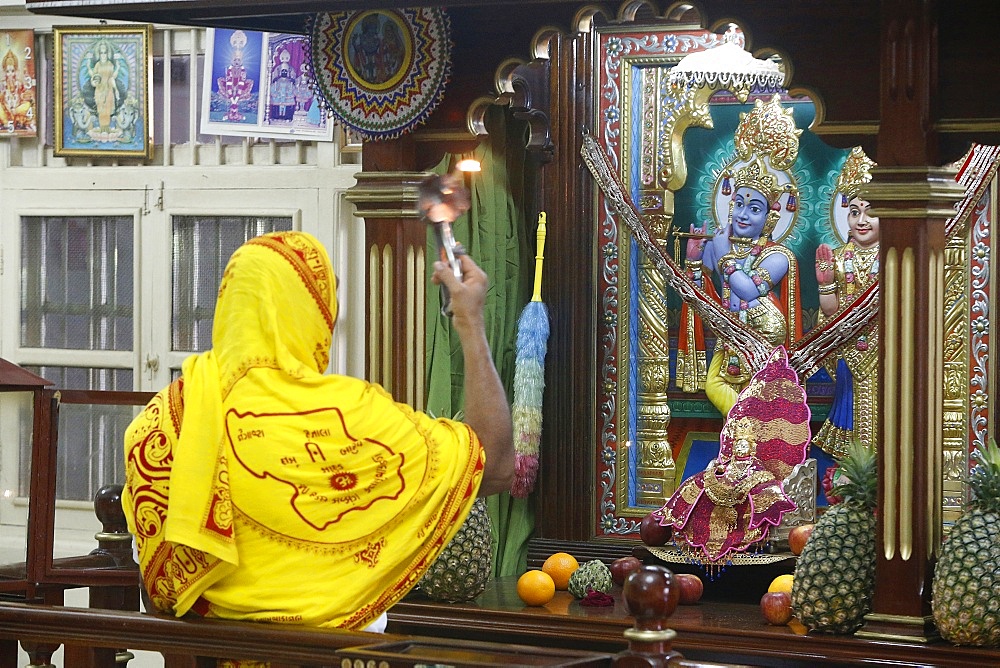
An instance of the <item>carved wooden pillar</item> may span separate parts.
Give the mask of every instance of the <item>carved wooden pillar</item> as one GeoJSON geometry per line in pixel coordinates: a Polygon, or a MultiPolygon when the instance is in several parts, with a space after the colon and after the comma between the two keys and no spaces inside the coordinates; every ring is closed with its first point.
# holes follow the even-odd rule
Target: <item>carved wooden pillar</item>
{"type": "Polygon", "coordinates": [[[954,212],[953,205],[963,194],[951,170],[925,167],[878,167],[868,194],[880,218],[880,333],[879,460],[879,501],[876,576],[873,610],[858,635],[885,638],[912,637],[928,639],[934,637],[929,598],[933,568],[942,539],[943,384],[943,356],[945,220],[954,212]]]}
{"type": "Polygon", "coordinates": [[[366,258],[366,321],[367,343],[366,378],[373,382],[379,383],[398,400],[423,410],[425,399],[425,375],[426,229],[417,211],[417,188],[426,173],[413,171],[415,163],[412,137],[408,135],[396,140],[366,143],[363,152],[363,171],[356,175],[357,183],[347,194],[347,199],[356,205],[355,215],[364,219],[366,258]]]}
{"type": "Polygon", "coordinates": [[[937,143],[932,121],[937,74],[937,38],[934,3],[915,0],[886,0],[882,3],[881,114],[876,170],[866,192],[880,218],[880,302],[879,423],[879,501],[876,574],[873,608],[858,636],[926,640],[936,637],[930,607],[931,578],[942,537],[943,353],[945,223],[963,193],[951,171],[929,166],[938,162],[937,143]]]}
{"type": "MultiPolygon", "coordinates": [[[[138,565],[133,561],[132,536],[128,531],[126,518],[121,505],[122,485],[106,485],[99,489],[95,497],[95,513],[103,528],[95,536],[99,547],[91,552],[91,556],[102,555],[110,556],[120,566],[134,567],[137,583],[139,576],[138,565]]],[[[64,644],[63,660],[65,666],[125,666],[135,655],[126,648],[89,647],[85,644],[70,643],[64,644]]],[[[89,605],[92,609],[136,611],[140,609],[140,595],[138,585],[124,586],[90,586],[89,605]]]]}
{"type": "Polygon", "coordinates": [[[581,445],[593,442],[595,408],[592,384],[594,301],[594,278],[589,270],[582,270],[593,262],[592,252],[598,242],[593,237],[593,181],[580,157],[582,137],[592,120],[592,43],[587,34],[577,32],[572,35],[556,34],[549,40],[548,92],[535,95],[534,102],[549,102],[547,112],[554,154],[541,173],[541,210],[548,212],[547,248],[559,250],[546,253],[545,275],[571,277],[572,280],[545,280],[542,296],[550,311],[551,327],[546,364],[544,411],[546,424],[558,425],[558,429],[542,429],[540,449],[540,472],[535,493],[544,501],[536,504],[536,525],[546,538],[565,540],[588,540],[594,535],[593,518],[582,509],[581,500],[588,496],[593,485],[593,457],[580,457],[581,445]]]}

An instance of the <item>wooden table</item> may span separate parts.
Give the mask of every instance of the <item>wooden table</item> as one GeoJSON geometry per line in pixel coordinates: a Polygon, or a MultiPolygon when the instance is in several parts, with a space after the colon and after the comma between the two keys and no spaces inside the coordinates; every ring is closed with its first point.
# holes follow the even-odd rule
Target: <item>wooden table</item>
{"type": "MultiPolygon", "coordinates": [[[[785,667],[827,665],[862,666],[939,666],[958,667],[1000,666],[1000,649],[958,648],[943,642],[928,644],[866,640],[848,636],[798,635],[788,626],[775,627],[765,623],[756,604],[705,600],[694,605],[678,607],[669,624],[678,634],[673,646],[687,659],[735,664],[785,667]]],[[[414,594],[390,609],[388,631],[393,633],[557,647],[615,653],[626,647],[622,632],[633,624],[618,586],[613,591],[614,607],[584,607],[564,590],[556,593],[555,599],[541,607],[526,607],[516,595],[516,576],[492,580],[485,592],[472,602],[454,604],[438,603],[414,594]]]]}

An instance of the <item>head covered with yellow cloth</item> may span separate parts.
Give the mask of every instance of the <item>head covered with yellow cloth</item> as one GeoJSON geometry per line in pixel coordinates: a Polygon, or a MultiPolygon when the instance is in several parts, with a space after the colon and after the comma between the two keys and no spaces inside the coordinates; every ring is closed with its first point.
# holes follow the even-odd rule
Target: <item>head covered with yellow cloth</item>
{"type": "Polygon", "coordinates": [[[336,281],[327,252],[313,236],[298,232],[280,232],[252,239],[233,253],[220,285],[213,329],[213,349],[186,359],[181,377],[158,394],[134,420],[125,436],[126,484],[122,502],[138,547],[143,581],[154,607],[163,612],[363,629],[414,586],[464,520],[476,496],[484,464],[483,448],[468,425],[445,419],[434,419],[394,400],[380,387],[355,378],[325,374],[336,313],[336,281]]]}

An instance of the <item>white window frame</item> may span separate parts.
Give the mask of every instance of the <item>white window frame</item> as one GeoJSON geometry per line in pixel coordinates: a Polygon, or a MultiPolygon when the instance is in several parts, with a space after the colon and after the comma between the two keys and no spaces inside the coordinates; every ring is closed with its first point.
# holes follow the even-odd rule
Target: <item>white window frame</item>
{"type": "MultiPolygon", "coordinates": [[[[190,352],[171,351],[171,248],[173,215],[283,216],[292,218],[292,228],[313,233],[329,248],[338,276],[364,277],[363,224],[353,217],[353,210],[343,195],[354,182],[354,167],[327,172],[324,179],[305,178],[302,170],[261,169],[227,170],[214,181],[218,187],[187,188],[192,176],[192,169],[160,170],[162,188],[150,189],[145,183],[126,188],[95,188],[92,174],[101,169],[58,170],[59,188],[7,190],[0,192],[4,209],[0,215],[0,257],[5,268],[0,277],[0,357],[19,364],[132,368],[135,391],[157,391],[170,382],[172,369],[178,368],[190,352]],[[87,351],[26,348],[20,346],[20,285],[21,265],[20,230],[22,216],[125,215],[137,221],[134,230],[135,316],[132,351],[87,351]],[[32,205],[44,202],[58,202],[60,206],[32,205]],[[156,360],[155,370],[147,367],[147,360],[156,360]]],[[[364,366],[364,280],[351,280],[338,291],[341,304],[330,367],[338,373],[363,374],[364,366]]],[[[93,533],[100,529],[87,502],[58,501],[57,530],[72,542],[93,545],[93,533]]],[[[0,525],[22,525],[26,519],[26,499],[9,493],[0,502],[0,525]]],[[[18,451],[0,446],[0,482],[4,490],[17,490],[18,451]]],[[[138,170],[116,167],[109,180],[116,183],[119,174],[138,170]]],[[[51,182],[40,178],[33,183],[51,182]]]]}

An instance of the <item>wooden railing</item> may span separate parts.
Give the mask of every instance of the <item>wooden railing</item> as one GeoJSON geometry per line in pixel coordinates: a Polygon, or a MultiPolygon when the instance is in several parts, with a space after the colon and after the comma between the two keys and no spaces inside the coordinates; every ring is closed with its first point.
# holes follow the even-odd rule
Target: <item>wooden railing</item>
{"type": "Polygon", "coordinates": [[[124,656],[123,647],[162,653],[165,668],[214,668],[219,658],[249,659],[272,662],[272,668],[296,668],[350,665],[410,666],[420,664],[467,666],[504,666],[517,665],[613,667],[611,655],[589,652],[411,637],[285,625],[205,619],[178,619],[126,611],[108,611],[19,603],[0,603],[0,668],[16,668],[17,642],[19,638],[36,665],[45,665],[59,644],[64,644],[64,665],[68,668],[106,668],[116,665],[116,657],[124,656]]]}
{"type": "MultiPolygon", "coordinates": [[[[139,571],[131,556],[131,540],[120,505],[121,485],[103,487],[95,499],[95,510],[103,528],[96,536],[98,546],[90,555],[53,560],[53,571],[81,574],[79,584],[64,582],[37,584],[30,602],[11,599],[0,603],[0,668],[16,668],[19,641],[33,666],[50,666],[53,654],[62,646],[65,668],[102,668],[127,664],[130,649],[162,653],[165,668],[200,668],[214,665],[221,658],[269,661],[274,668],[354,665],[355,658],[365,665],[406,666],[425,664],[476,666],[523,665],[566,666],[613,666],[614,658],[607,653],[373,633],[191,617],[182,619],[139,612],[139,571]],[[75,586],[89,586],[91,608],[74,608],[61,606],[64,591],[75,586]]],[[[24,566],[12,565],[15,572],[24,566]]]]}
{"type": "Polygon", "coordinates": [[[83,556],[53,559],[56,466],[59,403],[143,405],[150,397],[144,393],[58,391],[40,387],[35,394],[27,563],[0,566],[0,581],[6,580],[6,587],[0,587],[0,668],[17,668],[19,642],[33,666],[50,666],[53,654],[62,646],[65,668],[100,668],[127,665],[133,649],[162,653],[165,668],[213,668],[219,659],[266,660],[274,668],[371,665],[393,667],[424,665],[471,666],[529,665],[538,666],[613,666],[621,668],[685,665],[671,649],[672,632],[664,625],[670,613],[658,597],[636,587],[636,627],[622,639],[628,649],[617,655],[595,651],[312,628],[287,625],[198,618],[174,618],[139,612],[139,570],[132,557],[132,542],[121,506],[121,485],[103,487],[95,497],[95,511],[102,526],[95,550],[83,556]],[[89,587],[90,608],[63,607],[66,589],[89,587]]]}
{"type": "Polygon", "coordinates": [[[127,665],[132,650],[158,651],[164,658],[164,668],[213,668],[221,658],[270,661],[272,668],[374,665],[389,668],[422,665],[459,666],[585,666],[621,668],[718,665],[683,661],[671,645],[675,634],[665,626],[677,600],[668,598],[671,577],[654,567],[622,593],[635,617],[633,628],[624,630],[622,644],[628,648],[618,653],[449,638],[370,633],[275,624],[208,619],[192,616],[181,619],[139,612],[139,569],[132,559],[131,542],[121,505],[121,485],[103,487],[95,498],[95,511],[103,529],[96,534],[97,546],[89,555],[53,560],[52,572],[77,574],[80,583],[61,581],[36,584],[31,602],[11,600],[0,602],[0,668],[16,668],[19,641],[33,666],[50,666],[53,654],[62,646],[65,668],[101,668],[127,665]],[[89,586],[90,609],[61,606],[64,590],[77,586],[89,586]]]}

